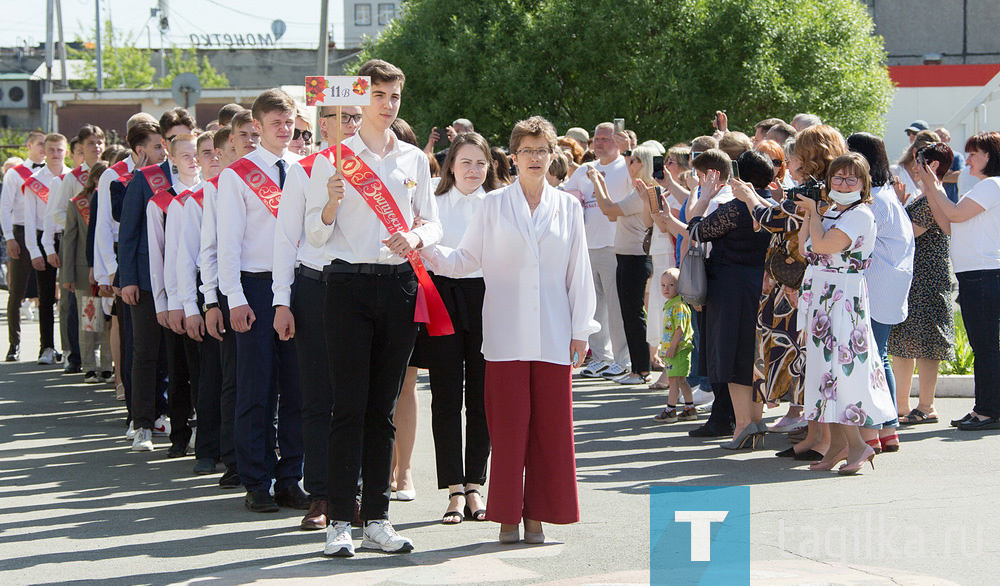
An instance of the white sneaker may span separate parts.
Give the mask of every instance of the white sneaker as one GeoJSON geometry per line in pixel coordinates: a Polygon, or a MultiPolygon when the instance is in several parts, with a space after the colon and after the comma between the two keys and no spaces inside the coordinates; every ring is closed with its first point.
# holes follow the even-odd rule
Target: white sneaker
{"type": "Polygon", "coordinates": [[[637,373],[630,373],[625,376],[615,379],[615,382],[622,385],[634,385],[641,384],[649,382],[649,376],[644,376],[637,373]]]}
{"type": "Polygon", "coordinates": [[[131,450],[134,451],[153,451],[154,449],[152,441],[152,431],[144,428],[139,428],[135,433],[131,450]]]}
{"type": "Polygon", "coordinates": [[[693,400],[696,405],[701,405],[713,402],[715,397],[713,392],[705,392],[699,387],[693,391],[693,400]]]}
{"type": "Polygon", "coordinates": [[[622,366],[616,363],[612,362],[608,366],[600,375],[606,379],[612,379],[628,374],[628,371],[622,366]]]}
{"type": "Polygon", "coordinates": [[[393,528],[391,524],[388,520],[376,520],[366,522],[363,532],[363,540],[361,544],[361,548],[378,549],[388,553],[407,553],[414,549],[412,541],[407,538],[400,536],[393,528]]]}
{"type": "Polygon", "coordinates": [[[52,365],[56,363],[56,354],[54,348],[45,348],[40,355],[37,363],[40,365],[52,365]]]}
{"type": "Polygon", "coordinates": [[[130,441],[134,439],[136,432],[134,426],[134,422],[129,422],[129,426],[125,435],[125,439],[130,441]]]}
{"type": "Polygon", "coordinates": [[[88,371],[84,377],[84,383],[91,384],[96,384],[100,382],[100,380],[97,375],[95,371],[88,371]]]}
{"type": "Polygon", "coordinates": [[[324,554],[328,556],[343,557],[350,557],[354,556],[354,548],[351,530],[351,522],[345,522],[333,521],[327,528],[327,535],[324,550],[324,554]]]}
{"type": "Polygon", "coordinates": [[[171,432],[171,428],[170,423],[166,416],[160,416],[155,420],[152,432],[153,435],[158,437],[169,436],[171,432]]]}
{"type": "Polygon", "coordinates": [[[34,320],[34,313],[31,301],[25,299],[22,303],[20,310],[20,314],[22,321],[30,321],[34,320]]]}
{"type": "Polygon", "coordinates": [[[602,360],[592,360],[580,371],[579,375],[589,378],[601,378],[601,375],[611,364],[602,360]]]}

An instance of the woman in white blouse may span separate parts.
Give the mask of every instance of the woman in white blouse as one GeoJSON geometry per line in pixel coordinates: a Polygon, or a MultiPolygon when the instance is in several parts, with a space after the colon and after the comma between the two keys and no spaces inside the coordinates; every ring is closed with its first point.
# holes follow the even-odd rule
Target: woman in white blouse
{"type": "Polygon", "coordinates": [[[593,317],[597,304],[584,229],[582,209],[574,197],[551,187],[544,178],[557,142],[554,127],[541,117],[533,117],[515,124],[509,143],[519,173],[514,184],[487,195],[456,249],[437,245],[421,252],[436,275],[462,277],[481,270],[486,287],[483,309],[483,353],[486,359],[485,390],[486,417],[493,445],[486,519],[501,523],[499,541],[509,544],[520,540],[520,521],[524,519],[526,543],[543,543],[542,522],[565,524],[579,521],[572,412],[571,369],[584,363],[589,335],[600,328],[593,317]]]}
{"type": "MultiPolygon", "coordinates": [[[[482,353],[483,331],[482,317],[485,283],[480,270],[461,278],[450,278],[435,274],[433,279],[451,317],[456,333],[446,336],[430,336],[421,328],[409,366],[429,369],[432,400],[432,427],[436,457],[438,488],[449,490],[449,504],[442,520],[442,524],[457,524],[468,518],[475,521],[485,521],[486,510],[479,490],[485,482],[490,445],[484,402],[485,359],[482,353]],[[464,458],[463,451],[462,416],[463,398],[465,407],[464,458]]],[[[486,193],[500,186],[494,172],[488,141],[477,133],[468,133],[456,136],[448,151],[435,192],[443,235],[440,244],[451,247],[459,246],[470,222],[482,206],[486,193]]]]}

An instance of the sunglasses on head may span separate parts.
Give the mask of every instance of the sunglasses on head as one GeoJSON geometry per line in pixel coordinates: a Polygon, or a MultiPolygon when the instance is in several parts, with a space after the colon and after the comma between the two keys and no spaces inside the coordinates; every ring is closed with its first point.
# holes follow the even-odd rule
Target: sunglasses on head
{"type": "Polygon", "coordinates": [[[293,135],[293,140],[297,140],[301,137],[305,142],[310,142],[313,136],[312,132],[308,130],[303,130],[295,129],[293,135]]]}

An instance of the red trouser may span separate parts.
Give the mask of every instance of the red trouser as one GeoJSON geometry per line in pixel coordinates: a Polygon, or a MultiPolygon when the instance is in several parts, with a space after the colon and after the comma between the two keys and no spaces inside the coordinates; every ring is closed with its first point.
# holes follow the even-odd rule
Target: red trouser
{"type": "Polygon", "coordinates": [[[518,524],[524,518],[550,523],[565,524],[579,521],[572,411],[571,366],[533,361],[488,362],[485,374],[485,407],[492,448],[487,514],[487,520],[507,524],[518,524]]]}

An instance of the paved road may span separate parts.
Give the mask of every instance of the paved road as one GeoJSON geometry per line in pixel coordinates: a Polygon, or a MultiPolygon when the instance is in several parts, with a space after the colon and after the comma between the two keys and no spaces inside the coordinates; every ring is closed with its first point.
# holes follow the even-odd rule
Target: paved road
{"type": "MultiPolygon", "coordinates": [[[[938,424],[904,431],[902,452],[877,458],[877,469],[849,479],[807,470],[772,456],[788,445],[782,436],[768,436],[767,449],[735,454],[685,435],[694,424],[657,425],[650,420],[665,399],[659,392],[583,381],[575,389],[575,408],[582,523],[545,529],[551,542],[543,546],[499,546],[494,524],[467,522],[452,528],[438,524],[446,504],[446,492],[435,490],[428,391],[420,390],[420,420],[414,464],[418,498],[410,503],[392,503],[391,516],[398,529],[415,541],[416,551],[403,557],[365,552],[349,560],[322,557],[323,533],[297,531],[300,512],[287,510],[268,515],[251,514],[242,507],[242,493],[217,489],[216,478],[191,476],[192,459],[167,460],[165,440],[151,453],[131,453],[123,437],[124,408],[109,387],[80,384],[81,376],[63,376],[60,369],[25,363],[0,365],[0,584],[78,583],[83,584],[253,583],[416,584],[574,584],[647,583],[650,484],[743,485],[752,486],[752,575],[754,584],[995,584],[1000,564],[1000,547],[997,543],[1000,435],[970,435],[938,424]]],[[[943,418],[957,417],[971,406],[968,399],[945,399],[938,406],[943,418]]],[[[37,355],[37,326],[27,325],[24,357],[37,355]]]]}

